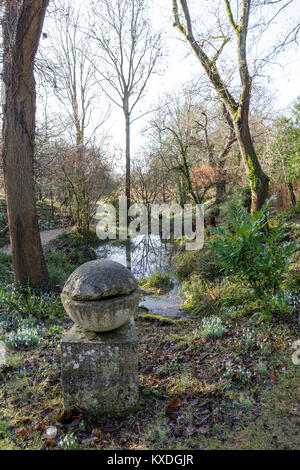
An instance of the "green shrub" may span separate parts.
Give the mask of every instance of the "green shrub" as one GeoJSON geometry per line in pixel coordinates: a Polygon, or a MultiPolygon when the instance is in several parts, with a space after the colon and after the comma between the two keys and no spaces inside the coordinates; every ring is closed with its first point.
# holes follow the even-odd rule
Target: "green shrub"
{"type": "Polygon", "coordinates": [[[274,315],[281,317],[283,317],[292,313],[294,309],[292,302],[293,297],[284,292],[278,292],[273,295],[269,295],[265,297],[259,301],[259,305],[262,313],[261,316],[263,320],[271,320],[274,315]]]}
{"type": "MultiPolygon", "coordinates": [[[[78,267],[86,262],[97,258],[95,250],[91,247],[87,247],[84,243],[84,237],[73,232],[63,234],[55,239],[51,244],[52,251],[48,252],[46,259],[50,279],[53,285],[63,285],[71,273],[78,267]],[[67,254],[60,249],[66,245],[69,249],[69,253],[67,254]]],[[[93,231],[91,236],[92,238],[95,233],[93,231]]]]}
{"type": "Polygon", "coordinates": [[[285,215],[286,216],[288,220],[289,219],[296,215],[299,215],[300,213],[300,201],[297,201],[296,205],[293,206],[286,210],[285,215]]]}
{"type": "Polygon", "coordinates": [[[267,221],[271,213],[269,209],[269,204],[272,198],[263,206],[261,210],[253,214],[248,214],[241,204],[235,204],[231,206],[229,221],[229,231],[219,227],[211,229],[216,234],[216,238],[208,244],[210,249],[214,250],[217,256],[217,265],[221,267],[225,274],[232,274],[238,277],[241,283],[252,288],[258,298],[278,291],[288,264],[290,263],[292,254],[295,249],[296,244],[293,242],[282,242],[286,235],[282,219],[277,227],[269,227],[267,221]]]}
{"type": "Polygon", "coordinates": [[[240,201],[243,207],[245,208],[249,208],[251,204],[251,190],[250,186],[246,186],[242,188],[240,192],[240,201]]]}
{"type": "Polygon", "coordinates": [[[8,222],[7,216],[4,213],[0,213],[0,230],[2,230],[7,226],[8,222]]]}
{"type": "Polygon", "coordinates": [[[226,278],[224,283],[226,287],[224,290],[222,297],[222,307],[225,309],[233,307],[237,307],[241,308],[255,300],[255,297],[249,288],[240,285],[240,283],[232,278],[230,279],[226,278]]]}
{"type": "Polygon", "coordinates": [[[236,191],[233,192],[225,201],[218,205],[218,207],[220,211],[219,215],[221,219],[223,218],[227,218],[230,212],[233,203],[234,204],[239,204],[246,209],[250,208],[251,200],[251,190],[249,186],[247,185],[246,187],[240,188],[236,191]]]}
{"type": "MultiPolygon", "coordinates": [[[[8,220],[6,214],[2,213],[0,213],[0,232],[7,226],[8,222],[8,220]]],[[[0,237],[0,246],[1,248],[9,244],[9,232],[7,232],[4,236],[0,237]]]]}

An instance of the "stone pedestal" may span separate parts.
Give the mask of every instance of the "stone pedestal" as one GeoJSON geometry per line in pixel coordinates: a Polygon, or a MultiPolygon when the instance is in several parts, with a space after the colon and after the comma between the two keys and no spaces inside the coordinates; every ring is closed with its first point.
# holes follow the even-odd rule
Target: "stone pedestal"
{"type": "Polygon", "coordinates": [[[138,365],[137,342],[133,318],[121,327],[110,332],[98,333],[85,330],[75,324],[61,341],[62,363],[62,384],[65,407],[69,409],[75,404],[92,416],[114,415],[123,415],[135,410],[138,404],[138,365]]]}

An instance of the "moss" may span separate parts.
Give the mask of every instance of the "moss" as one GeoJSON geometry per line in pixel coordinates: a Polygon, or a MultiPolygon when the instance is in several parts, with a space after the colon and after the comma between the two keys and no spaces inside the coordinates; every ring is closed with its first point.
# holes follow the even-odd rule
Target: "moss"
{"type": "Polygon", "coordinates": [[[248,176],[249,186],[250,184],[251,189],[255,190],[258,189],[259,184],[259,180],[256,173],[256,167],[254,162],[254,158],[252,156],[248,155],[248,165],[249,169],[248,176]]]}
{"type": "Polygon", "coordinates": [[[157,322],[160,326],[173,324],[184,323],[188,320],[187,319],[178,317],[169,317],[157,314],[143,313],[139,313],[138,318],[138,320],[143,320],[146,322],[157,322]]]}

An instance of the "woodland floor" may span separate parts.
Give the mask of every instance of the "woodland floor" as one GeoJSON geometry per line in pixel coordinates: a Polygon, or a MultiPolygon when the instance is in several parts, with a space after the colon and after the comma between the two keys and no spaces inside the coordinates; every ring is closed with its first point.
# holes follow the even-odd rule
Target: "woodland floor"
{"type": "Polygon", "coordinates": [[[197,338],[198,319],[171,320],[145,315],[137,318],[139,341],[139,358],[140,410],[126,418],[113,418],[90,420],[78,409],[66,411],[63,406],[60,378],[60,357],[59,344],[61,336],[71,324],[64,322],[59,327],[47,326],[49,333],[35,349],[15,351],[11,354],[6,365],[0,373],[0,449],[60,449],[59,443],[64,436],[73,433],[76,439],[76,447],[80,449],[165,449],[169,450],[198,449],[298,449],[300,441],[300,417],[299,402],[300,380],[299,367],[292,364],[292,346],[297,334],[297,320],[252,329],[247,318],[223,321],[226,329],[223,337],[219,339],[197,338]],[[54,426],[57,430],[57,438],[50,440],[45,437],[46,426],[54,426]],[[254,331],[251,342],[244,336],[249,330],[254,331]]]}
{"type": "MultiPolygon", "coordinates": [[[[217,449],[300,449],[300,368],[292,362],[293,346],[299,332],[298,311],[292,316],[275,320],[268,325],[255,323],[253,317],[223,315],[222,320],[225,331],[220,339],[202,338],[199,332],[200,318],[183,318],[178,320],[149,314],[138,314],[136,321],[139,338],[139,370],[140,406],[137,412],[125,418],[88,419],[80,409],[64,410],[60,377],[60,340],[65,331],[71,327],[71,321],[54,316],[52,320],[37,320],[44,331],[40,345],[31,348],[11,350],[5,366],[0,366],[0,450],[62,449],[61,441],[66,436],[74,435],[74,447],[81,449],[133,450],[148,449],[154,450],[217,449]],[[56,429],[56,436],[52,440],[45,436],[45,431],[50,425],[56,429]]],[[[41,218],[42,230],[57,229],[61,226],[59,218],[48,226],[47,216],[41,218]]],[[[0,339],[4,339],[10,331],[0,329],[0,339]]],[[[290,222],[299,224],[299,216],[295,216],[290,222]]],[[[62,258],[60,250],[57,257],[62,258]]]]}

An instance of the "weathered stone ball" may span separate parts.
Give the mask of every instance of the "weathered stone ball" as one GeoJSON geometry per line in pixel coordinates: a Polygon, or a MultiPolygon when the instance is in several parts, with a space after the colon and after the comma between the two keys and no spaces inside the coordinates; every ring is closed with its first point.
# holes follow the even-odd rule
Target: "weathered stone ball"
{"type": "Polygon", "coordinates": [[[137,307],[140,296],[140,292],[135,279],[131,272],[121,264],[110,260],[102,260],[98,259],[84,264],[75,270],[68,279],[65,285],[61,296],[64,307],[67,313],[75,323],[87,330],[98,332],[110,331],[118,328],[128,321],[134,314],[137,307]]]}

